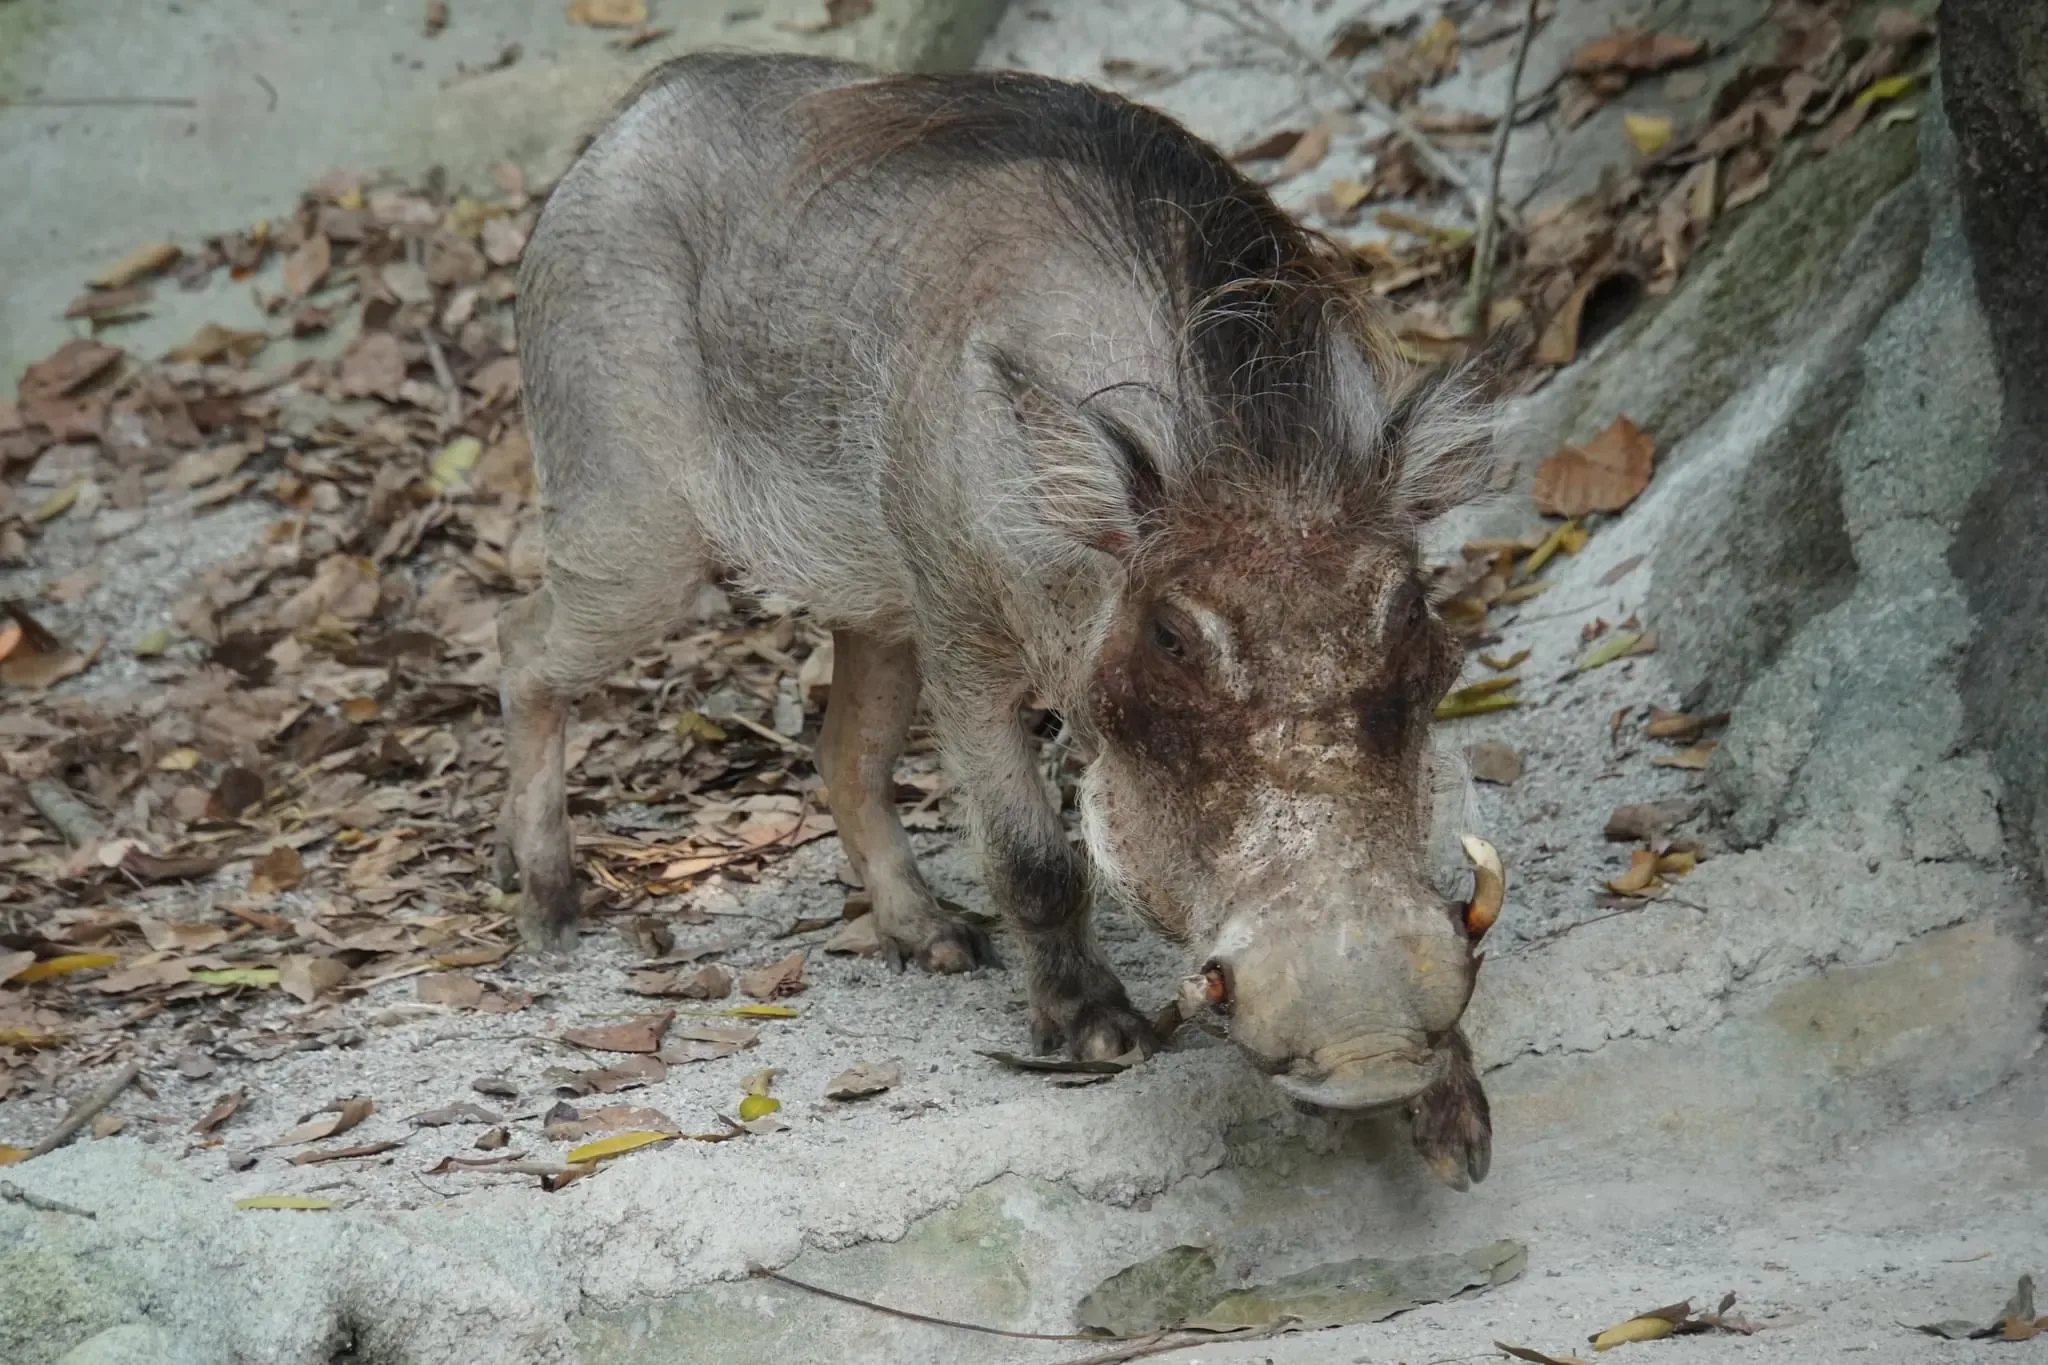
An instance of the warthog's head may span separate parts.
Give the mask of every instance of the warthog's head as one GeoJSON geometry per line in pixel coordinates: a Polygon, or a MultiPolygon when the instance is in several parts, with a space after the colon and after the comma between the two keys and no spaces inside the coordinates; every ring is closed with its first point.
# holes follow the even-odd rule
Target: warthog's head
{"type": "Polygon", "coordinates": [[[1084,410],[1120,475],[1090,497],[1077,479],[1065,484],[1070,508],[1087,506],[1093,544],[1122,560],[1120,584],[1093,656],[1083,733],[1095,753],[1083,785],[1083,825],[1098,868],[1115,892],[1166,933],[1189,943],[1229,1035],[1294,1098],[1342,1110],[1409,1102],[1453,1066],[1456,1026],[1473,989],[1475,957],[1463,910],[1432,884],[1427,863],[1433,801],[1432,712],[1460,672],[1461,651],[1432,602],[1417,542],[1430,519],[1490,485],[1495,469],[1487,410],[1464,378],[1426,382],[1391,395],[1350,334],[1333,327],[1302,338],[1325,343],[1320,354],[1293,353],[1281,367],[1295,381],[1285,401],[1262,389],[1187,419],[1156,397],[1100,394],[1084,410]]]}

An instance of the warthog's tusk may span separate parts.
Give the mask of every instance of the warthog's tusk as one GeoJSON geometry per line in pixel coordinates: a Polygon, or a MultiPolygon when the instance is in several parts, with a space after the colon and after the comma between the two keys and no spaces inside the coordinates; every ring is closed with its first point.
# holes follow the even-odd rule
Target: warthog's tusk
{"type": "Polygon", "coordinates": [[[1504,903],[1506,884],[1504,869],[1499,854],[1491,844],[1474,836],[1467,835],[1460,837],[1463,849],[1474,866],[1474,890],[1465,910],[1465,923],[1469,936],[1475,940],[1483,936],[1496,921],[1504,903]]]}

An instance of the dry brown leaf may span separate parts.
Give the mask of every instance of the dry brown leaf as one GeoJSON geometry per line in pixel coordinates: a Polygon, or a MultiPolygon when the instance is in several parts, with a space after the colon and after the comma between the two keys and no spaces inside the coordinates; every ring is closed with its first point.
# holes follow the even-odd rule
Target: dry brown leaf
{"type": "Polygon", "coordinates": [[[1575,74],[1592,75],[1607,72],[1646,74],[1688,64],[1705,56],[1706,44],[1700,39],[1624,27],[1611,34],[1584,44],[1572,54],[1571,69],[1575,74]]]}
{"type": "Polygon", "coordinates": [[[251,894],[268,894],[292,889],[300,883],[304,875],[304,868],[300,853],[288,845],[280,844],[252,864],[248,887],[251,894]]]}
{"type": "Polygon", "coordinates": [[[389,401],[397,401],[408,363],[399,339],[387,331],[364,331],[341,357],[338,376],[338,391],[344,397],[381,397],[389,401]]]}
{"type": "Polygon", "coordinates": [[[879,929],[872,915],[864,915],[845,922],[823,945],[824,953],[837,955],[871,956],[882,950],[879,929]]]}
{"type": "Polygon", "coordinates": [[[594,1093],[610,1093],[662,1082],[668,1074],[668,1065],[663,1059],[652,1056],[632,1056],[610,1067],[590,1070],[576,1070],[553,1066],[543,1072],[543,1079],[558,1090],[579,1096],[594,1093]]]}
{"type": "Polygon", "coordinates": [[[355,1097],[329,1106],[320,1116],[298,1125],[274,1141],[270,1146],[288,1146],[323,1140],[350,1130],[376,1112],[376,1101],[367,1097],[355,1097]]]}
{"type": "Polygon", "coordinates": [[[838,29],[866,17],[873,9],[873,0],[823,0],[823,16],[813,19],[787,20],[779,22],[778,27],[788,31],[809,34],[816,34],[838,29]]]}
{"type": "Polygon", "coordinates": [[[570,23],[595,27],[631,28],[646,24],[649,17],[647,0],[571,0],[566,9],[566,17],[570,23]]]}
{"type": "Polygon", "coordinates": [[[1281,129],[1231,153],[1230,159],[1235,162],[1248,162],[1284,158],[1306,134],[1301,129],[1281,129]]]}
{"type": "Polygon", "coordinates": [[[87,319],[98,325],[140,317],[146,315],[146,305],[153,300],[153,290],[143,286],[133,286],[128,288],[92,291],[74,298],[66,308],[65,317],[87,319]]]}
{"type": "Polygon", "coordinates": [[[239,1108],[246,1099],[246,1091],[238,1090],[218,1097],[207,1113],[193,1125],[190,1131],[196,1134],[207,1134],[224,1124],[239,1108]]]}
{"type": "Polygon", "coordinates": [[[780,996],[798,993],[805,989],[807,984],[803,979],[806,950],[798,950],[774,963],[742,973],[737,982],[742,992],[758,1000],[771,1000],[780,996]]]}
{"type": "Polygon", "coordinates": [[[1639,895],[1655,886],[1657,855],[1646,848],[1632,851],[1630,866],[1627,872],[1607,882],[1607,889],[1619,895],[1639,895]]]}
{"type": "Polygon", "coordinates": [[[268,345],[270,338],[264,331],[231,329],[215,323],[206,323],[188,341],[168,352],[166,358],[174,362],[204,364],[244,361],[252,358],[268,345]]]}
{"type": "Polygon", "coordinates": [[[1547,515],[1575,517],[1591,512],[1617,512],[1627,507],[1646,487],[1653,473],[1655,440],[1625,416],[1618,416],[1612,424],[1582,446],[1565,446],[1538,465],[1533,492],[1537,509],[1547,515]]]}
{"type": "Polygon", "coordinates": [[[758,1039],[759,1029],[745,1026],[693,1025],[676,1030],[658,1054],[662,1061],[677,1065],[720,1058],[754,1045],[758,1039]]]}
{"type": "Polygon", "coordinates": [[[332,243],[322,234],[314,232],[287,259],[283,268],[283,284],[287,295],[294,299],[302,298],[318,287],[328,272],[332,259],[332,243]]]}
{"type": "Polygon", "coordinates": [[[1298,139],[1289,150],[1270,183],[1277,183],[1302,174],[1318,166],[1328,154],[1338,121],[1326,115],[1298,139]]]}
{"type": "Polygon", "coordinates": [[[416,997],[421,1003],[467,1009],[477,1008],[485,993],[485,985],[464,973],[451,971],[422,976],[416,987],[416,997]]]}
{"type": "Polygon", "coordinates": [[[676,1013],[671,1010],[655,1014],[640,1015],[622,1024],[571,1029],[563,1032],[562,1041],[571,1045],[595,1050],[642,1054],[652,1054],[659,1050],[664,1034],[676,1013]]]}
{"type": "Polygon", "coordinates": [[[632,993],[649,996],[711,1000],[725,998],[730,994],[733,984],[732,974],[722,967],[711,965],[687,974],[678,970],[663,971],[643,970],[630,973],[625,988],[632,993]]]}
{"type": "Polygon", "coordinates": [[[338,1160],[358,1158],[381,1154],[402,1145],[399,1140],[388,1139],[337,1149],[327,1149],[304,1152],[293,1156],[290,1161],[295,1165],[309,1165],[338,1160]]]}
{"type": "Polygon", "coordinates": [[[408,1121],[416,1127],[440,1127],[463,1123],[478,1123],[495,1126],[504,1122],[503,1117],[472,1102],[459,1102],[414,1115],[408,1121]]]}
{"type": "Polygon", "coordinates": [[[1704,770],[1707,766],[1719,741],[1707,741],[1674,754],[1653,756],[1650,761],[1653,766],[1687,770],[1704,770]]]}
{"type": "Polygon", "coordinates": [[[894,1062],[873,1062],[863,1061],[835,1076],[828,1082],[825,1093],[828,1099],[845,1101],[873,1096],[900,1084],[903,1077],[901,1066],[894,1062]]]}
{"type": "Polygon", "coordinates": [[[279,965],[279,988],[305,1004],[311,1004],[319,996],[335,989],[350,977],[350,970],[345,963],[335,958],[300,954],[286,957],[279,965]]]}
{"type": "Polygon", "coordinates": [[[1523,772],[1523,755],[1510,745],[1494,742],[1482,742],[1466,747],[1465,754],[1472,776],[1477,780],[1503,786],[1512,785],[1523,772]]]}
{"type": "Polygon", "coordinates": [[[581,1114],[564,1103],[545,1118],[543,1132],[549,1140],[559,1142],[579,1142],[595,1134],[627,1130],[679,1134],[682,1130],[668,1116],[654,1109],[629,1105],[610,1105],[581,1114]]]}

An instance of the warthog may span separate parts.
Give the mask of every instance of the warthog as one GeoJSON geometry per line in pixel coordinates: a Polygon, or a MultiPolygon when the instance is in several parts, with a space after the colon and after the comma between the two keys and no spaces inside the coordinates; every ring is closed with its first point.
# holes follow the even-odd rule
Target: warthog
{"type": "Polygon", "coordinates": [[[1035,1043],[1098,1059],[1153,1042],[1088,929],[1092,883],[1192,950],[1230,1037],[1297,1100],[1344,1111],[1407,1104],[1420,1149],[1452,1184],[1484,1176],[1491,1146],[1487,1106],[1458,1024],[1472,987],[1475,954],[1457,908],[1429,884],[1432,710],[1461,667],[1419,570],[1419,530],[1490,483],[1495,462],[1485,407],[1466,378],[1408,378],[1373,331],[1354,271],[1210,147],[1163,114],[1079,84],[1001,72],[883,77],[846,63],[788,56],[694,55],[658,68],[575,163],[547,202],[525,254],[516,317],[544,522],[545,584],[499,618],[509,765],[499,878],[524,887],[521,932],[532,946],[566,947],[580,913],[564,798],[564,733],[570,699],[675,625],[707,578],[801,607],[834,632],[834,669],[817,760],[841,838],[887,947],[935,972],[967,971],[989,959],[983,935],[942,909],[921,875],[893,804],[892,771],[921,695],[983,848],[986,883],[1021,946],[1035,1043]],[[1022,715],[1056,710],[1089,760],[1081,790],[1086,858],[1067,843],[1022,715]]]}

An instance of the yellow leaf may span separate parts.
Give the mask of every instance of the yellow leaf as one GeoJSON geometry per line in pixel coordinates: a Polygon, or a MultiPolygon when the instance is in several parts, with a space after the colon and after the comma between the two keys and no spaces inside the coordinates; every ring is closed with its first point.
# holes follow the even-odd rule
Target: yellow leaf
{"type": "Polygon", "coordinates": [[[30,1149],[22,1147],[0,1144],[0,1167],[16,1163],[25,1159],[30,1154],[30,1149]]]}
{"type": "Polygon", "coordinates": [[[1347,212],[1365,200],[1370,191],[1369,186],[1349,178],[1340,178],[1332,181],[1328,192],[1333,203],[1340,212],[1347,212]]]}
{"type": "Polygon", "coordinates": [[[1566,528],[1560,539],[1560,549],[1565,553],[1575,556],[1586,545],[1590,534],[1585,528],[1572,524],[1566,528]]]}
{"type": "Polygon", "coordinates": [[[1437,706],[1434,715],[1437,720],[1449,720],[1474,716],[1515,708],[1523,704],[1521,698],[1494,695],[1460,699],[1454,696],[1448,697],[1437,706]]]}
{"type": "Polygon", "coordinates": [[[1497,601],[1496,605],[1505,606],[1516,605],[1539,596],[1548,591],[1553,585],[1547,582],[1527,582],[1508,588],[1497,601]]]}
{"type": "Polygon", "coordinates": [[[765,1004],[748,1004],[731,1008],[720,1012],[727,1016],[749,1018],[784,1019],[799,1017],[799,1011],[791,1007],[765,1004]]]}
{"type": "Polygon", "coordinates": [[[200,751],[191,747],[184,747],[168,751],[158,760],[156,766],[159,771],[172,772],[185,772],[196,768],[201,759],[200,751]]]}
{"type": "Polygon", "coordinates": [[[1658,858],[1656,864],[1657,873],[1663,876],[1682,877],[1694,870],[1697,864],[1697,855],[1689,851],[1678,851],[1665,854],[1658,858]]]}
{"type": "Polygon", "coordinates": [[[565,1159],[571,1165],[599,1161],[654,1144],[674,1140],[675,1134],[650,1131],[631,1131],[612,1135],[586,1143],[573,1149],[565,1159]]]}
{"type": "Polygon", "coordinates": [[[1520,677],[1511,675],[1483,680],[1458,689],[1452,693],[1448,699],[1474,699],[1491,696],[1519,685],[1520,677]]]}
{"type": "Polygon", "coordinates": [[[1517,576],[1524,580],[1533,578],[1563,546],[1565,540],[1577,526],[1576,519],[1564,521],[1552,530],[1520,566],[1517,576]]]}
{"type": "Polygon", "coordinates": [[[472,436],[462,436],[451,442],[438,453],[432,462],[430,481],[436,491],[445,492],[466,482],[468,475],[477,463],[482,453],[482,441],[472,436]]]}
{"type": "Polygon", "coordinates": [[[1491,654],[1483,654],[1479,657],[1484,665],[1498,672],[1508,672],[1525,662],[1532,652],[1525,648],[1505,657],[1491,654]]]}
{"type": "Polygon", "coordinates": [[[1633,652],[1644,638],[1640,632],[1625,630],[1616,630],[1591,651],[1575,668],[1575,672],[1584,673],[1613,662],[1633,652]]]}
{"type": "Polygon", "coordinates": [[[778,1111],[781,1107],[780,1101],[772,1096],[753,1094],[743,1097],[738,1109],[741,1122],[748,1122],[778,1111]]]}
{"type": "Polygon", "coordinates": [[[118,961],[118,956],[110,953],[64,954],[40,961],[16,974],[12,980],[25,983],[42,980],[80,971],[101,968],[113,965],[118,961]]]}
{"type": "Polygon", "coordinates": [[[1606,1330],[1591,1338],[1595,1351],[1604,1351],[1623,1344],[1652,1341],[1672,1335],[1675,1330],[1674,1324],[1665,1317],[1638,1317],[1606,1330]]]}
{"type": "Polygon", "coordinates": [[[158,627],[144,634],[131,648],[131,655],[142,658],[159,656],[166,652],[171,642],[171,632],[166,628],[158,627]]]}
{"type": "Polygon", "coordinates": [[[1917,77],[1909,72],[1881,78],[1872,82],[1855,97],[1853,105],[1859,108],[1866,108],[1872,104],[1898,98],[1910,92],[1916,87],[1917,77]]]}
{"type": "Polygon", "coordinates": [[[39,523],[51,520],[59,516],[72,506],[86,481],[81,479],[74,481],[49,495],[30,512],[31,520],[39,523]]]}
{"type": "Polygon", "coordinates": [[[88,284],[97,289],[118,289],[133,283],[137,279],[156,273],[176,260],[180,254],[179,247],[168,243],[153,243],[135,249],[91,278],[88,284]]]}
{"type": "Polygon", "coordinates": [[[64,1040],[60,1035],[39,1032],[23,1027],[0,1027],[0,1046],[9,1047],[36,1048],[55,1046],[64,1040]]]}
{"type": "Polygon", "coordinates": [[[276,1209],[317,1211],[334,1209],[335,1201],[314,1196],[313,1195],[260,1195],[234,1200],[234,1206],[239,1209],[276,1209]]]}
{"type": "Polygon", "coordinates": [[[1672,120],[1666,116],[1635,114],[1624,114],[1624,129],[1630,141],[1642,157],[1652,157],[1670,142],[1673,134],[1672,120]]]}
{"type": "Polygon", "coordinates": [[[279,985],[280,973],[278,968],[233,968],[218,970],[195,970],[190,973],[190,980],[206,984],[228,986],[273,987],[279,985]]]}
{"type": "Polygon", "coordinates": [[[713,743],[723,742],[727,737],[727,731],[695,710],[687,710],[678,715],[674,723],[675,731],[680,738],[698,738],[713,743]]]}

